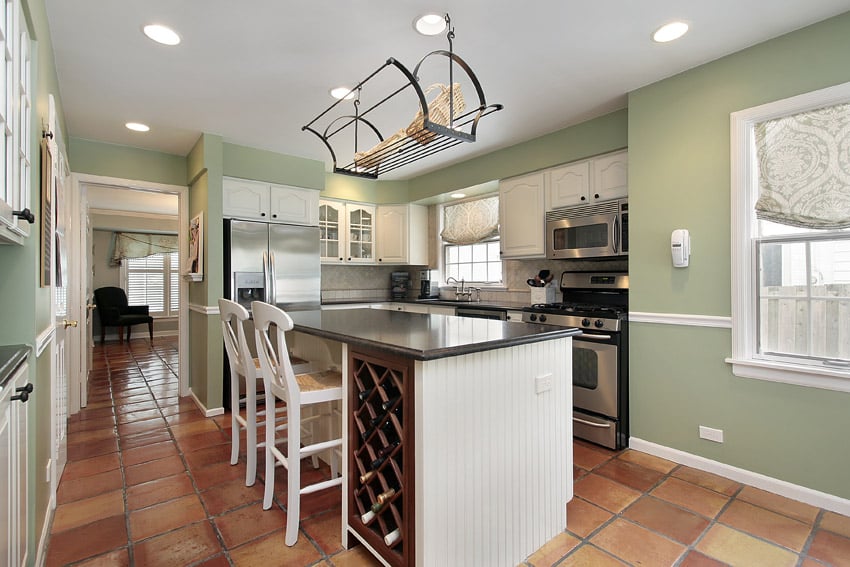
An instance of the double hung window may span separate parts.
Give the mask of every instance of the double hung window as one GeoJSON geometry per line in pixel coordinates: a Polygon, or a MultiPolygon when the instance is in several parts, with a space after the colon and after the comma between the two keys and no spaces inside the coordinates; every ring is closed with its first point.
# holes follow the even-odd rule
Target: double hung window
{"type": "Polygon", "coordinates": [[[732,114],[733,306],[733,354],[730,360],[737,375],[850,392],[850,152],[850,83],[732,114]]]}

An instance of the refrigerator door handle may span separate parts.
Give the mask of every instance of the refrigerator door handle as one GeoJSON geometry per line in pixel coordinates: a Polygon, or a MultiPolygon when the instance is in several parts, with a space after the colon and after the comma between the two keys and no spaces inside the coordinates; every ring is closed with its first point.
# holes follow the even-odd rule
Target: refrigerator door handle
{"type": "Polygon", "coordinates": [[[270,283],[269,291],[270,299],[269,303],[272,305],[276,305],[276,269],[275,264],[274,253],[270,251],[269,254],[269,261],[270,283]]]}
{"type": "Polygon", "coordinates": [[[269,295],[269,274],[267,252],[263,250],[262,255],[263,281],[264,290],[263,297],[263,301],[268,301],[269,295]]]}

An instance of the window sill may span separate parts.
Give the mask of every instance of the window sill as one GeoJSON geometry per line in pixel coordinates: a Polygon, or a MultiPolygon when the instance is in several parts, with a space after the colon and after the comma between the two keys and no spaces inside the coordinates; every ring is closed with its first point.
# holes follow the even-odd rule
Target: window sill
{"type": "Polygon", "coordinates": [[[754,359],[739,359],[727,358],[726,362],[732,365],[732,371],[734,375],[741,377],[836,391],[850,392],[850,371],[846,371],[811,367],[771,361],[754,359]]]}

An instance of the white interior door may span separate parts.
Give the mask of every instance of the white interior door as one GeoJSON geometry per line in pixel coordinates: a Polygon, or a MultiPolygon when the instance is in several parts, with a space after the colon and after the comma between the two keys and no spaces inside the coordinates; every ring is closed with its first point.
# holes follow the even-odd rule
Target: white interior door
{"type": "Polygon", "coordinates": [[[66,190],[66,164],[53,137],[47,141],[47,157],[50,162],[50,182],[54,191],[53,202],[56,209],[53,216],[55,220],[54,233],[54,256],[53,263],[54,277],[52,282],[54,323],[55,334],[53,376],[51,383],[51,457],[49,469],[51,486],[51,493],[55,493],[67,459],[67,435],[69,370],[73,367],[75,343],[79,344],[74,302],[79,303],[73,296],[72,274],[70,268],[68,238],[70,234],[70,195],[66,190]]]}

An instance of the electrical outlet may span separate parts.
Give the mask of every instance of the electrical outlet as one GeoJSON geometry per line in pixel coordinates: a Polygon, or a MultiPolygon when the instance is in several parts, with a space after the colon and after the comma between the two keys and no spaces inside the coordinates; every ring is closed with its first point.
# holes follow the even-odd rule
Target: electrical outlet
{"type": "Polygon", "coordinates": [[[720,443],[724,443],[724,432],[720,429],[716,429],[704,426],[699,426],[699,436],[700,438],[720,443]]]}
{"type": "Polygon", "coordinates": [[[535,393],[540,394],[546,391],[551,390],[553,384],[552,381],[552,374],[551,373],[542,375],[535,378],[535,393]]]}

